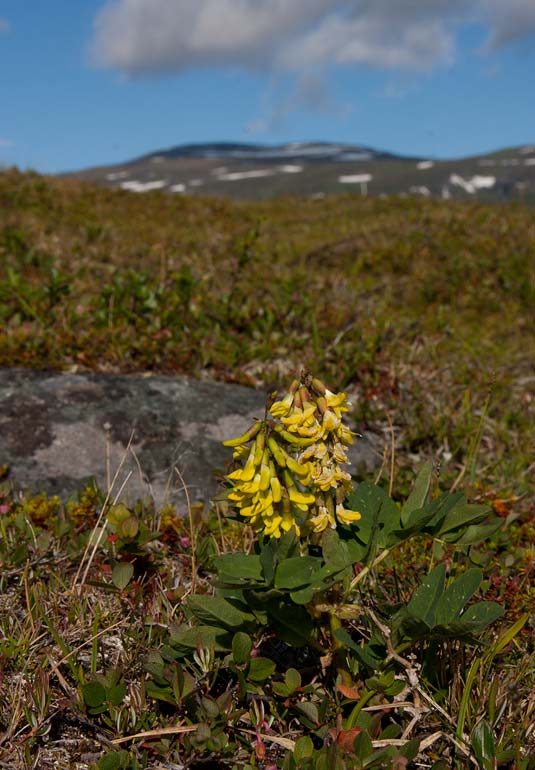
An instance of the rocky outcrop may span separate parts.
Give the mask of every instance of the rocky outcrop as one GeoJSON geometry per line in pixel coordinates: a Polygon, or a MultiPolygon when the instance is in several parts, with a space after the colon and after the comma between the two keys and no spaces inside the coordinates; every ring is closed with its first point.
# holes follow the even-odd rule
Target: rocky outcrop
{"type": "MultiPolygon", "coordinates": [[[[0,371],[0,465],[9,465],[9,476],[17,489],[58,494],[63,500],[83,488],[89,478],[94,477],[102,489],[107,489],[117,474],[112,492],[128,502],[151,494],[159,504],[167,500],[183,509],[185,497],[175,469],[179,469],[187,485],[192,501],[209,500],[218,490],[218,477],[231,459],[231,451],[220,442],[245,431],[255,417],[263,417],[266,393],[233,384],[194,380],[182,377],[95,374],[63,374],[30,370],[4,369],[0,371]]],[[[352,445],[350,452],[353,468],[364,467],[371,471],[377,464],[380,453],[375,450],[369,436],[352,445]]]]}

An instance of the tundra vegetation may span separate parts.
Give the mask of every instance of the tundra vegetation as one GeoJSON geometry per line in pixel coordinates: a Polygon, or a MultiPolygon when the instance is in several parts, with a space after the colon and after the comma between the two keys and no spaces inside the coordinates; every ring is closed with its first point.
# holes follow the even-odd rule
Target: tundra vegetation
{"type": "Polygon", "coordinates": [[[273,394],[245,436],[228,438],[230,466],[222,470],[221,494],[207,507],[189,505],[186,519],[177,514],[178,499],[188,502],[187,483],[177,467],[177,487],[162,508],[145,498],[128,507],[116,499],[119,487],[101,491],[92,484],[69,499],[23,494],[10,483],[9,467],[0,470],[0,767],[22,769],[237,768],[308,770],[435,768],[535,768],[535,626],[534,389],[535,226],[531,210],[520,206],[487,206],[404,199],[373,200],[351,197],[244,204],[151,193],[141,196],[10,171],[0,174],[0,366],[178,373],[264,387],[273,394]],[[346,464],[347,444],[359,440],[344,419],[385,436],[380,468],[372,478],[346,464]]]}

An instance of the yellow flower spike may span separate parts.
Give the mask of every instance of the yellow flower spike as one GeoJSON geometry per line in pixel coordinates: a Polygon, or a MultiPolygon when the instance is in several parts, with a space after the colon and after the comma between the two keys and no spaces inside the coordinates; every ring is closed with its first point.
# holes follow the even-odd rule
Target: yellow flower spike
{"type": "Polygon", "coordinates": [[[339,441],[346,446],[352,444],[354,440],[352,431],[345,426],[342,422],[336,430],[336,435],[339,441]]]}

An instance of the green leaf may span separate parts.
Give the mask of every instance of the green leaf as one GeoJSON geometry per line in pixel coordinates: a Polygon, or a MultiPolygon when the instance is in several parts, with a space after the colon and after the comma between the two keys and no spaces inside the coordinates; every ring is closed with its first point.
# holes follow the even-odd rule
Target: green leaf
{"type": "Polygon", "coordinates": [[[106,699],[116,706],[120,705],[123,701],[126,694],[126,686],[122,683],[106,689],[106,694],[107,698],[106,699]]]}
{"type": "Polygon", "coordinates": [[[330,573],[340,572],[352,564],[347,544],[341,540],[337,532],[331,528],[327,528],[324,533],[321,540],[323,558],[330,573]]]}
{"type": "Polygon", "coordinates": [[[319,725],[320,721],[318,706],[312,702],[301,702],[294,705],[295,710],[301,714],[299,718],[302,724],[311,729],[315,728],[319,725]]]}
{"type": "Polygon", "coordinates": [[[87,706],[93,708],[101,706],[106,701],[106,691],[103,685],[97,681],[92,681],[82,685],[82,690],[84,702],[87,706]]]}
{"type": "Polygon", "coordinates": [[[288,693],[292,693],[300,687],[301,687],[301,678],[300,674],[297,670],[293,668],[289,668],[285,674],[285,682],[288,689],[288,693]]]}
{"type": "Polygon", "coordinates": [[[271,538],[268,542],[262,549],[260,556],[264,579],[268,585],[272,584],[275,572],[277,561],[277,549],[278,545],[275,539],[271,538]]]}
{"type": "Polygon", "coordinates": [[[469,525],[465,530],[460,533],[456,531],[447,534],[441,537],[444,541],[458,545],[470,545],[478,543],[489,538],[501,527],[503,523],[498,517],[495,521],[487,524],[477,524],[469,525]]]}
{"type": "Polygon", "coordinates": [[[412,490],[401,510],[401,522],[404,527],[410,514],[414,511],[423,507],[426,501],[429,491],[433,471],[433,467],[430,461],[426,461],[419,472],[412,490]]]}
{"type": "Polygon", "coordinates": [[[244,615],[229,602],[217,596],[193,595],[187,599],[187,606],[193,614],[202,624],[210,626],[219,626],[225,628],[236,628],[244,625],[244,615]]]}
{"type": "Polygon", "coordinates": [[[286,560],[279,564],[276,570],[274,584],[277,589],[294,589],[303,587],[314,581],[314,577],[321,568],[321,560],[319,557],[307,556],[297,556],[286,560]]]}
{"type": "Polygon", "coordinates": [[[444,564],[439,564],[429,573],[410,600],[406,608],[412,616],[424,621],[429,626],[433,626],[435,622],[435,616],[436,610],[439,600],[444,592],[446,568],[444,564]]]}
{"type": "Polygon", "coordinates": [[[493,733],[490,725],[486,720],[482,720],[474,728],[471,735],[471,746],[478,761],[485,770],[494,770],[495,766],[496,751],[493,733]]]}
{"type": "Polygon", "coordinates": [[[292,528],[289,532],[284,533],[278,541],[276,550],[277,556],[277,560],[279,563],[289,558],[299,555],[300,547],[300,541],[296,534],[295,528],[292,528]]]}
{"type": "Polygon", "coordinates": [[[253,643],[249,635],[243,632],[237,632],[232,639],[232,653],[234,662],[238,665],[244,665],[249,659],[253,645],[253,643]]]}
{"type": "Polygon", "coordinates": [[[117,533],[122,537],[134,539],[138,533],[139,529],[139,520],[135,515],[131,515],[126,519],[119,524],[117,528],[117,533]]]}
{"type": "Polygon", "coordinates": [[[437,534],[442,535],[453,530],[483,521],[487,517],[491,511],[490,507],[486,505],[480,505],[464,503],[460,503],[448,512],[437,534]]]}
{"type": "Polygon", "coordinates": [[[278,636],[282,641],[291,646],[298,647],[304,646],[310,642],[313,627],[311,618],[308,612],[302,606],[296,605],[290,605],[280,602],[273,602],[269,604],[268,609],[274,628],[278,636]]]}
{"type": "Polygon", "coordinates": [[[404,746],[400,747],[398,752],[400,756],[405,758],[411,761],[416,758],[418,754],[420,745],[420,741],[417,737],[407,741],[404,746]]]}
{"type": "Polygon", "coordinates": [[[122,752],[118,751],[110,751],[103,756],[99,761],[98,766],[99,770],[120,770],[122,763],[122,758],[121,756],[122,752]]]}
{"type": "Polygon", "coordinates": [[[371,739],[366,731],[362,731],[355,739],[353,743],[354,752],[357,759],[362,763],[367,759],[368,759],[373,752],[373,747],[371,739]]]}
{"type": "Polygon", "coordinates": [[[462,614],[460,620],[456,623],[470,633],[477,633],[483,630],[489,625],[499,618],[504,614],[504,609],[498,604],[494,602],[478,602],[470,607],[462,614]]]}
{"type": "Polygon", "coordinates": [[[206,648],[212,648],[216,651],[222,652],[231,650],[232,644],[232,640],[231,636],[219,627],[205,626],[194,626],[194,627],[178,632],[174,634],[171,641],[174,648],[185,655],[200,644],[206,648]]]}
{"type": "Polygon", "coordinates": [[[268,658],[262,657],[251,658],[247,678],[254,682],[262,682],[269,678],[274,672],[276,668],[275,662],[268,658]]]}
{"type": "Polygon", "coordinates": [[[361,646],[355,642],[345,628],[337,628],[334,633],[335,638],[339,641],[346,647],[352,650],[356,654],[360,661],[373,670],[377,669],[384,659],[384,656],[376,653],[373,645],[369,642],[361,646]]]}
{"type": "Polygon", "coordinates": [[[472,568],[453,581],[447,588],[438,601],[436,605],[435,624],[446,624],[459,618],[465,606],[480,586],[483,576],[481,571],[477,568],[472,568]]]}
{"type": "Polygon", "coordinates": [[[115,565],[112,572],[112,582],[119,590],[124,590],[133,576],[134,572],[134,565],[128,562],[120,562],[115,565]]]}
{"type": "Polygon", "coordinates": [[[214,564],[219,574],[220,579],[225,583],[233,585],[238,585],[250,581],[254,581],[258,583],[264,582],[261,561],[259,555],[250,554],[248,555],[235,553],[237,554],[227,554],[214,558],[214,564]]]}
{"type": "Polygon", "coordinates": [[[314,752],[314,747],[312,739],[308,735],[304,735],[297,740],[293,752],[293,756],[296,762],[299,763],[304,760],[311,758],[314,752]]]}

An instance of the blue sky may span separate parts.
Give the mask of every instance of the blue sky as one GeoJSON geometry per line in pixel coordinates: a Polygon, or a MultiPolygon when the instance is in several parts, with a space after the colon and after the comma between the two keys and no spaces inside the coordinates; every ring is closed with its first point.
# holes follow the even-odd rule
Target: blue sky
{"type": "Polygon", "coordinates": [[[3,0],[0,4],[0,164],[56,172],[124,161],[144,153],[183,143],[213,141],[279,142],[317,140],[363,144],[401,153],[442,158],[472,154],[508,146],[535,143],[535,0],[109,0],[49,0],[3,0]]]}

